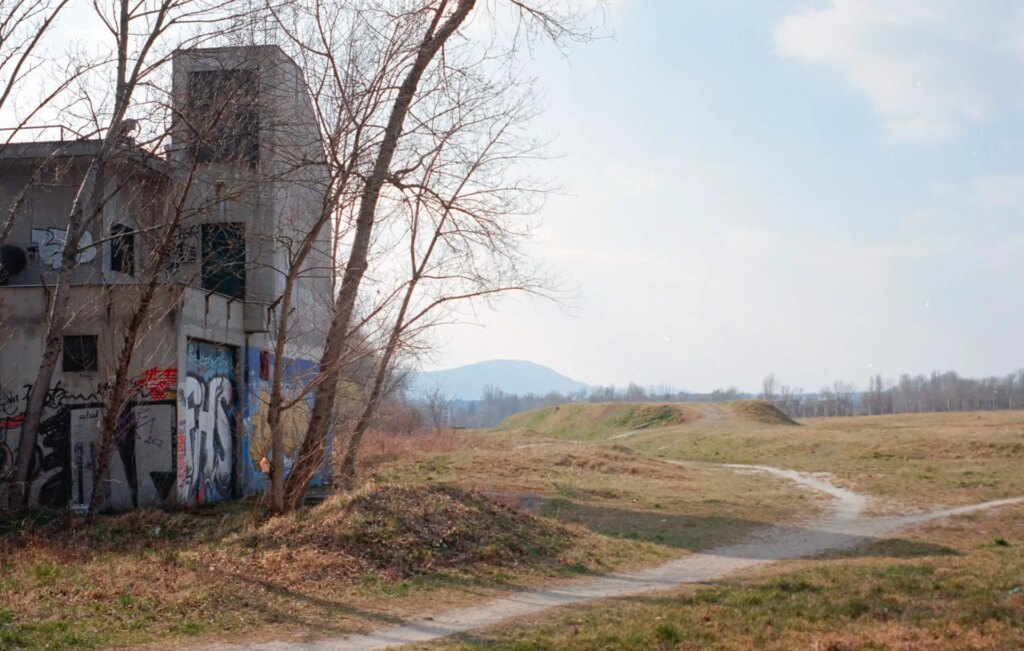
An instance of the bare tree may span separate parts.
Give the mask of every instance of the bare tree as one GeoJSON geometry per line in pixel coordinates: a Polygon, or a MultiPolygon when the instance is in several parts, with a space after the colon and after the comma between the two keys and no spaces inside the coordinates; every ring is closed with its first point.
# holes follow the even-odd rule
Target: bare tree
{"type": "Polygon", "coordinates": [[[440,386],[428,390],[423,398],[429,420],[435,432],[440,434],[450,423],[450,405],[451,401],[440,386]]]}
{"type": "Polygon", "coordinates": [[[126,118],[137,91],[164,60],[158,53],[163,39],[171,30],[195,23],[211,21],[227,0],[158,0],[139,2],[118,0],[110,7],[95,5],[96,15],[112,38],[113,91],[108,112],[99,108],[96,98],[87,93],[81,100],[86,106],[93,107],[96,131],[103,134],[86,168],[69,214],[60,263],[47,309],[43,352],[35,378],[29,390],[28,401],[19,442],[9,504],[14,508],[26,508],[28,501],[27,481],[31,456],[36,444],[46,396],[59,358],[64,329],[68,321],[71,276],[82,248],[82,237],[87,229],[102,213],[106,204],[120,188],[110,188],[105,174],[107,165],[116,155],[124,155],[126,118]]]}
{"type": "MultiPolygon", "coordinates": [[[[68,4],[70,0],[9,0],[0,5],[0,111],[4,110],[17,91],[24,89],[32,75],[41,67],[42,58],[39,54],[44,38],[56,23],[58,18],[68,4]]],[[[35,104],[21,120],[19,125],[5,129],[9,133],[14,132],[47,104],[43,101],[35,104]]],[[[53,99],[52,91],[44,100],[53,99]]],[[[9,142],[9,137],[0,140],[9,142]]]]}
{"type": "Polygon", "coordinates": [[[420,80],[441,48],[463,23],[475,5],[475,0],[458,0],[452,8],[446,0],[442,0],[434,6],[428,4],[413,14],[414,23],[425,24],[421,42],[411,53],[412,61],[395,96],[381,141],[375,153],[372,169],[366,179],[360,196],[353,240],[326,339],[320,366],[321,373],[306,435],[285,487],[285,505],[295,508],[301,500],[310,479],[323,459],[345,348],[361,282],[367,268],[378,202],[400,139],[409,110],[416,96],[420,80]]]}
{"type": "Polygon", "coordinates": [[[390,177],[390,185],[401,192],[394,207],[408,214],[406,257],[408,271],[370,395],[346,445],[338,482],[347,489],[354,487],[358,449],[378,407],[388,374],[402,346],[407,346],[435,323],[439,311],[443,318],[456,303],[490,298],[509,291],[542,292],[549,282],[525,263],[519,249],[528,232],[521,229],[518,217],[537,208],[536,198],[543,188],[531,188],[526,179],[516,180],[511,168],[513,161],[536,155],[537,144],[521,136],[520,129],[533,116],[529,96],[514,92],[509,79],[507,87],[477,83],[446,91],[457,110],[443,118],[423,116],[419,123],[432,125],[433,133],[422,138],[417,170],[390,177]]]}
{"type": "MultiPolygon", "coordinates": [[[[84,72],[86,66],[64,68],[62,78],[53,88],[42,87],[32,94],[30,87],[42,83],[40,72],[46,60],[39,54],[47,35],[57,23],[69,0],[11,0],[0,5],[0,115],[11,118],[11,124],[0,130],[0,146],[10,143],[19,137],[46,108],[84,72]],[[9,110],[15,97],[19,98],[17,111],[9,110]]],[[[26,186],[12,202],[0,230],[0,245],[5,244],[25,197],[26,186]]],[[[0,267],[0,276],[7,273],[0,267]]]]}
{"type": "MultiPolygon", "coordinates": [[[[407,46],[393,53],[402,61],[401,81],[391,93],[390,104],[379,143],[373,147],[367,171],[360,180],[360,190],[352,221],[352,237],[320,365],[321,372],[306,436],[286,485],[286,504],[296,505],[322,458],[326,446],[340,366],[360,296],[360,289],[371,259],[371,248],[378,220],[382,193],[392,178],[403,170],[392,167],[404,136],[408,134],[410,110],[419,100],[420,85],[425,75],[448,76],[450,83],[457,83],[465,71],[449,68],[450,41],[463,27],[476,5],[476,0],[422,0],[415,9],[398,14],[407,21],[405,30],[412,36],[404,41],[407,46]]],[[[557,39],[580,37],[572,28],[572,21],[541,6],[517,0],[511,0],[504,6],[533,32],[557,39]]],[[[459,36],[458,45],[473,44],[473,40],[459,36]]],[[[421,164],[416,161],[407,161],[415,169],[421,164]]]]}
{"type": "Polygon", "coordinates": [[[764,377],[762,383],[762,390],[760,396],[761,399],[768,402],[774,402],[776,399],[776,379],[774,373],[771,373],[764,377]]]}

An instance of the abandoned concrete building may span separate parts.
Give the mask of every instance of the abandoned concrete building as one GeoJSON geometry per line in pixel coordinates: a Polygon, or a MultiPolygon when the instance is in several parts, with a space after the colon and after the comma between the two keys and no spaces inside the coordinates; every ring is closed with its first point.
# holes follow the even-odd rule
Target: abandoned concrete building
{"type": "MultiPolygon", "coordinates": [[[[111,382],[124,325],[138,304],[140,281],[153,243],[175,217],[174,254],[160,270],[160,290],[131,366],[133,393],[124,415],[127,434],[118,439],[104,496],[106,508],[201,504],[250,494],[266,486],[258,463],[270,452],[265,412],[270,370],[278,362],[269,351],[291,248],[321,214],[326,170],[313,104],[299,68],[276,46],[178,50],[172,60],[171,136],[159,155],[148,153],[129,139],[106,166],[102,184],[104,201],[83,236],[72,279],[69,317],[30,472],[30,497],[33,504],[57,507],[88,505],[92,491],[92,462],[104,392],[111,382]]],[[[48,296],[61,261],[69,214],[99,140],[66,140],[14,142],[0,147],[0,215],[14,214],[13,227],[3,242],[0,278],[0,482],[11,476],[27,398],[42,354],[48,296]]],[[[332,233],[325,227],[297,279],[284,373],[296,405],[286,418],[297,436],[308,413],[308,399],[301,388],[314,374],[332,289],[332,233]]],[[[316,481],[329,481],[329,464],[325,460],[316,481]]]]}

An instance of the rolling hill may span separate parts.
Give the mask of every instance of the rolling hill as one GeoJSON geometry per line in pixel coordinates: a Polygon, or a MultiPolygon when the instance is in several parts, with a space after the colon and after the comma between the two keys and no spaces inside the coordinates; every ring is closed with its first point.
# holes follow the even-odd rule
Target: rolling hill
{"type": "Polygon", "coordinates": [[[479,400],[486,386],[493,386],[508,394],[525,395],[529,394],[542,395],[552,392],[567,394],[589,387],[585,383],[575,380],[537,363],[517,360],[491,360],[450,369],[417,373],[411,380],[409,392],[413,395],[421,395],[438,387],[451,400],[479,400]]]}

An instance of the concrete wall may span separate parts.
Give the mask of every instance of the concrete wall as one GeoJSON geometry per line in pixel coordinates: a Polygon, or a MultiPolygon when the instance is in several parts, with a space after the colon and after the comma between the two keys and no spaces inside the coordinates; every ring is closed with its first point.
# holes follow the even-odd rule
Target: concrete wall
{"type": "MultiPolygon", "coordinates": [[[[69,214],[83,178],[88,159],[84,157],[70,158],[57,156],[46,160],[32,157],[18,158],[0,158],[0,213],[5,215],[17,204],[13,226],[4,243],[20,247],[28,253],[26,269],[8,279],[8,286],[53,284],[61,262],[69,214]]],[[[130,276],[110,270],[110,228],[115,222],[137,229],[141,222],[151,224],[157,221],[153,213],[162,209],[160,175],[133,164],[108,166],[106,186],[108,199],[101,214],[85,230],[72,281],[76,284],[95,284],[105,282],[134,282],[130,276]]],[[[144,238],[137,238],[137,258],[144,255],[144,238]]],[[[39,152],[51,153],[58,145],[37,145],[39,152]]],[[[87,149],[83,144],[94,148],[95,142],[79,143],[79,149],[87,149]]]]}
{"type": "MultiPolygon", "coordinates": [[[[132,308],[136,285],[100,286],[74,287],[71,296],[71,320],[65,334],[97,335],[99,369],[94,372],[63,372],[60,362],[47,397],[42,426],[31,472],[31,500],[35,504],[60,507],[88,502],[92,489],[92,460],[104,398],[112,381],[116,352],[124,334],[112,324],[123,323],[132,308]]],[[[179,382],[176,343],[178,312],[169,296],[159,300],[154,313],[160,316],[149,324],[139,343],[138,352],[129,370],[134,391],[122,422],[129,434],[119,441],[113,457],[109,484],[102,489],[107,493],[106,506],[121,510],[143,505],[156,505],[173,501],[176,405],[179,382]]],[[[41,357],[45,302],[44,289],[37,287],[9,287],[0,292],[0,309],[7,338],[0,345],[0,477],[8,475],[13,466],[27,399],[41,357]]]]}
{"type": "MultiPolygon", "coordinates": [[[[274,45],[237,48],[216,48],[181,51],[175,54],[173,78],[175,101],[183,107],[187,97],[189,73],[199,70],[258,69],[259,161],[205,163],[197,167],[193,206],[210,204],[200,221],[221,222],[242,222],[246,224],[247,274],[247,301],[271,306],[282,294],[289,259],[321,213],[327,179],[322,140],[309,92],[299,67],[274,45]],[[211,203],[210,198],[219,195],[225,199],[211,203]]],[[[332,224],[321,229],[315,248],[307,258],[293,296],[293,312],[289,338],[289,358],[318,359],[332,300],[332,224]]],[[[185,124],[178,124],[173,133],[174,156],[181,168],[189,167],[189,132],[185,124]]],[[[275,315],[271,312],[269,322],[273,326],[275,315]]]]}
{"type": "MultiPolygon", "coordinates": [[[[275,326],[276,313],[250,309],[278,301],[284,286],[284,268],[294,247],[320,214],[327,173],[313,105],[300,70],[279,48],[270,46],[176,52],[172,77],[175,97],[183,99],[190,70],[242,67],[259,69],[260,154],[259,161],[192,165],[180,125],[176,124],[167,166],[156,159],[110,167],[107,184],[124,188],[112,198],[86,238],[107,239],[111,225],[119,222],[151,233],[136,236],[136,260],[145,261],[147,237],[162,232],[158,228],[186,175],[192,175],[178,254],[130,370],[136,392],[123,417],[127,435],[114,454],[105,505],[117,509],[168,504],[195,505],[257,491],[267,482],[257,465],[269,446],[264,413],[269,390],[260,373],[261,357],[273,365],[266,328],[275,326]],[[202,248],[198,225],[239,221],[246,224],[246,296],[244,301],[200,290],[202,248]]],[[[28,268],[0,289],[0,482],[12,467],[27,395],[41,356],[46,297],[42,284],[52,285],[60,259],[62,232],[93,144],[66,144],[69,157],[40,167],[38,158],[0,151],[0,212],[7,211],[26,186],[25,201],[7,242],[25,248],[37,246],[28,268]]],[[[105,392],[111,383],[122,327],[138,304],[137,277],[111,271],[109,242],[83,251],[73,279],[70,333],[99,336],[100,370],[88,373],[57,373],[49,392],[42,433],[32,472],[32,501],[41,505],[60,506],[87,502],[91,493],[92,457],[105,392]]],[[[286,362],[287,394],[300,395],[317,366],[332,300],[331,227],[323,230],[296,286],[286,362]]],[[[311,393],[285,416],[290,424],[288,468],[312,401],[311,393]]],[[[329,463],[315,481],[330,482],[329,463]]]]}

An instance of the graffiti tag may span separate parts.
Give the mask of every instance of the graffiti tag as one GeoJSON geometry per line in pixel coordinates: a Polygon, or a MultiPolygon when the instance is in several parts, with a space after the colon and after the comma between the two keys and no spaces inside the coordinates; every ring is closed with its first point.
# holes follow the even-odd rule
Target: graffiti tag
{"type": "MultiPolygon", "coordinates": [[[[36,245],[41,262],[55,270],[60,268],[67,237],[67,230],[58,228],[31,229],[31,241],[36,245]]],[[[89,230],[85,230],[82,234],[79,245],[79,252],[76,258],[76,265],[86,264],[94,260],[97,254],[97,249],[93,244],[93,235],[89,230]]]]}

